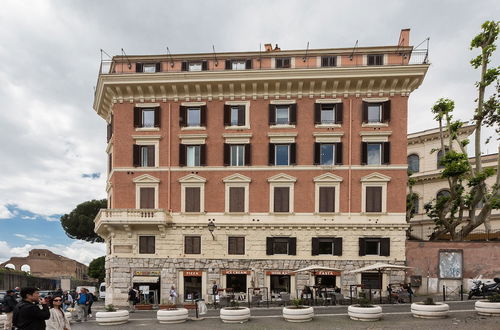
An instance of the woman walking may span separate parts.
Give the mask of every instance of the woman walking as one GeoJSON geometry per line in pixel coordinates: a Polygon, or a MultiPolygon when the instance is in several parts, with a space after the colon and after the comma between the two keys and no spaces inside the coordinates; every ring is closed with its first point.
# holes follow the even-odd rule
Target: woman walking
{"type": "Polygon", "coordinates": [[[61,296],[57,296],[49,299],[50,315],[49,319],[45,321],[46,323],[46,330],[71,330],[70,323],[68,319],[67,319],[61,306],[62,306],[63,301],[61,296]]]}

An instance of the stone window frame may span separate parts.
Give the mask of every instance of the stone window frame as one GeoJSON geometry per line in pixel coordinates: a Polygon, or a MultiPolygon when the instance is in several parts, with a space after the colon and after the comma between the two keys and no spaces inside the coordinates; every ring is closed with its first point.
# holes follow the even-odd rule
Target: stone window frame
{"type": "Polygon", "coordinates": [[[340,214],[340,184],[343,180],[343,178],[331,173],[325,173],[313,178],[313,181],[315,185],[315,198],[314,196],[315,204],[315,214],[340,214]],[[329,212],[320,212],[319,209],[320,191],[320,187],[335,187],[335,199],[334,203],[335,203],[334,207],[335,209],[333,213],[329,212]]]}
{"type": "Polygon", "coordinates": [[[137,255],[156,255],[157,253],[157,246],[158,240],[157,235],[153,234],[137,234],[137,255]],[[140,253],[140,237],[150,237],[150,236],[154,237],[155,244],[154,247],[155,252],[151,253],[140,253]]]}
{"type": "Polygon", "coordinates": [[[241,174],[236,173],[236,174],[231,175],[224,178],[223,181],[225,185],[225,213],[230,214],[249,214],[249,185],[252,179],[248,177],[241,174]],[[231,187],[242,187],[245,189],[244,198],[245,198],[244,205],[244,212],[231,212],[229,207],[230,197],[229,192],[231,187]]]}
{"type": "Polygon", "coordinates": [[[250,123],[250,101],[227,101],[223,104],[231,106],[244,106],[245,108],[245,125],[241,126],[234,126],[228,125],[230,126],[225,126],[225,129],[244,129],[246,130],[251,128],[250,123]]]}
{"type": "MultiPolygon", "coordinates": [[[[155,149],[155,157],[154,166],[147,166],[157,168],[159,167],[159,145],[161,137],[160,135],[133,135],[132,137],[134,140],[134,144],[141,146],[148,146],[153,145],[155,149]]],[[[140,168],[148,168],[146,167],[140,166],[140,168]]],[[[141,157],[142,158],[142,154],[141,157]]],[[[142,163],[142,159],[141,160],[142,163]]]]}
{"type": "Polygon", "coordinates": [[[135,184],[135,208],[140,210],[140,188],[155,188],[154,206],[155,205],[154,209],[159,209],[159,187],[160,179],[157,178],[148,174],[144,174],[133,179],[133,181],[135,184]]]}
{"type": "Polygon", "coordinates": [[[361,212],[363,214],[382,214],[387,213],[387,188],[388,182],[392,179],[387,176],[380,173],[375,172],[361,178],[360,180],[362,187],[361,212]],[[382,187],[382,198],[381,212],[366,212],[366,187],[382,187]]]}
{"type": "Polygon", "coordinates": [[[204,178],[195,174],[190,174],[183,177],[178,180],[181,185],[181,213],[190,214],[205,214],[205,184],[207,180],[204,178]],[[200,212],[185,212],[186,202],[185,204],[186,193],[185,191],[187,187],[200,187],[200,212]]]}
{"type": "Polygon", "coordinates": [[[269,213],[272,214],[279,215],[283,214],[288,215],[294,213],[294,186],[297,178],[293,177],[284,173],[280,173],[269,178],[268,177],[269,187],[269,213]],[[289,187],[289,212],[274,212],[274,187],[289,187]]]}

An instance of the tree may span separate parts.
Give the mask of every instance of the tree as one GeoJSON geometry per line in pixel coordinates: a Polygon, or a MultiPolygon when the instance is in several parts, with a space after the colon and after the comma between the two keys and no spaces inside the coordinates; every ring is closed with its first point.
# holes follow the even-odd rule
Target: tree
{"type": "Polygon", "coordinates": [[[95,278],[99,280],[99,282],[103,282],[105,277],[105,256],[103,256],[92,260],[89,265],[88,271],[88,275],[93,278],[95,278]]]}
{"type": "Polygon", "coordinates": [[[427,214],[436,224],[435,231],[431,234],[430,239],[439,239],[442,235],[450,233],[451,240],[461,240],[477,227],[483,224],[489,231],[489,219],[492,209],[500,209],[500,178],[498,174],[500,170],[500,157],[499,157],[496,170],[491,168],[483,169],[481,161],[481,130],[483,126],[495,127],[497,137],[500,132],[499,79],[500,67],[487,68],[491,57],[496,48],[495,42],[499,33],[499,22],[487,21],[482,26],[482,31],[471,41],[471,50],[479,48],[482,53],[470,61],[475,69],[481,68],[480,80],[476,85],[478,92],[477,104],[472,121],[475,127],[475,144],[474,167],[469,161],[466,150],[469,140],[460,138],[458,133],[464,122],[453,119],[454,101],[447,99],[439,99],[432,109],[439,126],[441,144],[439,150],[444,155],[439,162],[444,168],[441,176],[447,179],[450,193],[433,200],[424,206],[427,214]],[[496,81],[496,89],[487,101],[485,101],[486,88],[496,81]],[[487,188],[486,179],[496,175],[495,185],[487,188]],[[482,207],[478,214],[476,211],[481,203],[482,207]],[[454,150],[454,146],[458,146],[458,150],[454,150]],[[447,136],[445,141],[445,130],[447,136]]]}
{"type": "Polygon", "coordinates": [[[93,200],[84,202],[76,206],[77,207],[68,214],[65,214],[60,218],[62,227],[70,238],[83,240],[94,243],[95,242],[103,242],[103,239],[94,232],[94,220],[100,209],[107,208],[107,202],[106,198],[101,200],[93,200]]]}

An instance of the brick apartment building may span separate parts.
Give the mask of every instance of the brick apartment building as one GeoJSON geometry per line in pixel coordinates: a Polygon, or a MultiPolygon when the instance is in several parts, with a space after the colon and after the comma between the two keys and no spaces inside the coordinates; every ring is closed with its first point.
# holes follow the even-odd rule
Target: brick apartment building
{"type": "MultiPolygon", "coordinates": [[[[378,286],[378,274],[368,273],[354,275],[341,272],[380,261],[405,264],[405,207],[407,172],[407,107],[409,94],[420,85],[428,69],[427,53],[418,53],[409,44],[409,30],[402,30],[397,44],[393,46],[284,51],[267,44],[264,52],[253,52],[131,56],[117,56],[101,67],[94,102],[96,113],[108,122],[108,209],[102,210],[95,219],[95,230],[107,243],[107,303],[125,305],[128,286],[147,287],[159,302],[167,300],[169,287],[175,284],[182,302],[199,297],[209,300],[213,281],[221,287],[244,293],[251,287],[267,287],[272,297],[288,291],[293,298],[304,285],[316,284],[348,290],[350,284],[363,282],[378,286]],[[311,274],[293,271],[312,264],[328,266],[340,270],[311,274]]],[[[404,274],[395,272],[390,276],[383,276],[383,284],[402,279],[404,274]]]]}

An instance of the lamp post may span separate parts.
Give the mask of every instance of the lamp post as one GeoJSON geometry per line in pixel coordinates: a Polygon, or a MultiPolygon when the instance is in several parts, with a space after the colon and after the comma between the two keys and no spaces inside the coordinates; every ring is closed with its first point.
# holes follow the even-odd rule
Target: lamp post
{"type": "Polygon", "coordinates": [[[213,223],[213,219],[209,219],[208,225],[208,229],[210,233],[212,236],[213,240],[215,240],[215,238],[213,232],[214,231],[216,226],[214,222],[213,223]]]}

